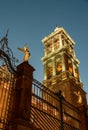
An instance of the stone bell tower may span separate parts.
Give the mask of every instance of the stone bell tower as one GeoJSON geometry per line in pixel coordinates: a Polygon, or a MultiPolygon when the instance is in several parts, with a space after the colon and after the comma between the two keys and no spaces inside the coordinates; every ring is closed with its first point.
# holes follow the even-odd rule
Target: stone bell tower
{"type": "Polygon", "coordinates": [[[78,104],[82,104],[85,106],[87,105],[86,98],[86,94],[84,90],[83,89],[83,85],[80,79],[79,68],[79,63],[80,63],[76,56],[74,49],[75,42],[72,39],[69,35],[64,29],[65,28],[59,27],[61,28],[56,27],[54,31],[49,35],[45,37],[42,41],[44,45],[44,57],[43,55],[42,60],[44,67],[44,79],[43,84],[50,89],[56,93],[58,93],[60,89],[61,90],[64,97],[67,101],[75,105],[76,107],[78,104]]]}

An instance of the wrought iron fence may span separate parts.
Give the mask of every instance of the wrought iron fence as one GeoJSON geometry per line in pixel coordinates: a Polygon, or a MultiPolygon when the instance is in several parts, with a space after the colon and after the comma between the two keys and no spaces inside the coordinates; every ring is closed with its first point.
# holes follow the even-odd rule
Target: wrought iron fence
{"type": "Polygon", "coordinates": [[[60,91],[58,94],[55,94],[55,93],[51,91],[42,84],[36,80],[34,78],[32,88],[32,94],[31,111],[31,118],[30,120],[33,125],[39,128],[41,128],[41,130],[79,130],[79,123],[80,125],[79,116],[79,112],[77,108],[76,108],[71,104],[66,101],[62,95],[60,91]]]}
{"type": "Polygon", "coordinates": [[[11,96],[12,90],[13,84],[14,86],[13,82],[15,83],[13,75],[14,74],[16,70],[16,66],[15,64],[18,60],[13,56],[13,52],[12,51],[8,46],[8,29],[7,32],[5,36],[1,39],[0,40],[0,128],[1,130],[5,130],[7,126],[8,118],[8,114],[10,103],[11,96]]]}
{"type": "Polygon", "coordinates": [[[8,114],[10,102],[12,89],[13,83],[13,75],[11,74],[10,73],[7,69],[5,65],[3,66],[1,66],[0,69],[0,129],[4,129],[3,130],[6,128],[7,124],[8,120],[7,122],[8,118],[8,114]]]}
{"type": "MultiPolygon", "coordinates": [[[[38,128],[41,130],[79,130],[79,122],[80,124],[79,117],[79,113],[78,109],[73,106],[67,102],[61,94],[61,92],[60,92],[57,94],[51,91],[38,81],[34,79],[32,83],[32,93],[31,108],[31,113],[30,117],[27,117],[29,123],[30,123],[37,128],[38,128]]],[[[0,96],[1,100],[0,101],[4,100],[3,101],[3,104],[1,109],[2,113],[0,116],[0,129],[2,130],[6,130],[8,125],[7,126],[8,120],[8,111],[10,103],[11,94],[13,90],[12,88],[13,85],[12,74],[11,77],[8,81],[7,78],[4,78],[0,80],[0,84],[2,81],[2,87],[0,87],[0,89],[2,89],[0,96]],[[8,82],[10,83],[8,86],[8,82]],[[2,98],[3,96],[3,100],[2,98]]],[[[21,117],[23,118],[21,119],[26,121],[27,112],[26,115],[24,114],[23,113],[24,117],[21,117]]],[[[29,111],[30,113],[30,110],[28,110],[29,111]]]]}

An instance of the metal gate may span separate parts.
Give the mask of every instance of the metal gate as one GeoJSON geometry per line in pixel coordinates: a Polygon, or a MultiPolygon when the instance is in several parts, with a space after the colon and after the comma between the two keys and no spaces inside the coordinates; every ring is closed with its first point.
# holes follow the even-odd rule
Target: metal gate
{"type": "Polygon", "coordinates": [[[15,85],[14,76],[16,67],[15,66],[16,59],[13,56],[12,50],[8,47],[8,30],[6,34],[0,41],[0,130],[6,130],[8,126],[8,118],[9,106],[11,105],[10,100],[11,102],[11,96],[13,85],[15,85]]]}

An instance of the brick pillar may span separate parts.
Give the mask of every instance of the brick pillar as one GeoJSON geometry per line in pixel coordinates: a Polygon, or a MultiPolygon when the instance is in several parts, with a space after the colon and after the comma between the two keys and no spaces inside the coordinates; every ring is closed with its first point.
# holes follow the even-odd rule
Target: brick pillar
{"type": "Polygon", "coordinates": [[[80,130],[87,130],[88,129],[87,126],[87,122],[88,124],[87,119],[87,108],[83,105],[82,105],[78,106],[78,107],[80,111],[80,122],[81,120],[80,125],[80,130]]]}
{"type": "Polygon", "coordinates": [[[33,74],[34,68],[29,64],[27,63],[29,62],[25,62],[21,63],[21,64],[17,66],[16,79],[16,85],[13,91],[14,91],[13,94],[13,100],[12,111],[13,111],[10,118],[10,122],[13,122],[11,123],[10,124],[9,130],[25,130],[23,129],[28,130],[38,130],[34,128],[30,128],[32,127],[30,124],[30,116],[31,102],[32,86],[33,74]]]}

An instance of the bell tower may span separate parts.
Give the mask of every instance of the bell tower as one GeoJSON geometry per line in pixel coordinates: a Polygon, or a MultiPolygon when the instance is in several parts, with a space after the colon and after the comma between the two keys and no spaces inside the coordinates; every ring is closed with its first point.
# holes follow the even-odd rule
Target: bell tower
{"type": "Polygon", "coordinates": [[[83,85],[80,79],[79,68],[79,63],[80,63],[76,56],[74,49],[75,42],[73,40],[69,35],[64,29],[65,28],[60,27],[56,27],[54,31],[49,35],[45,37],[42,41],[44,45],[44,57],[43,55],[42,60],[44,67],[44,79],[43,84],[54,92],[57,93],[61,90],[64,97],[67,101],[75,105],[82,104],[87,105],[86,98],[86,94],[84,90],[83,89],[83,85]]]}

